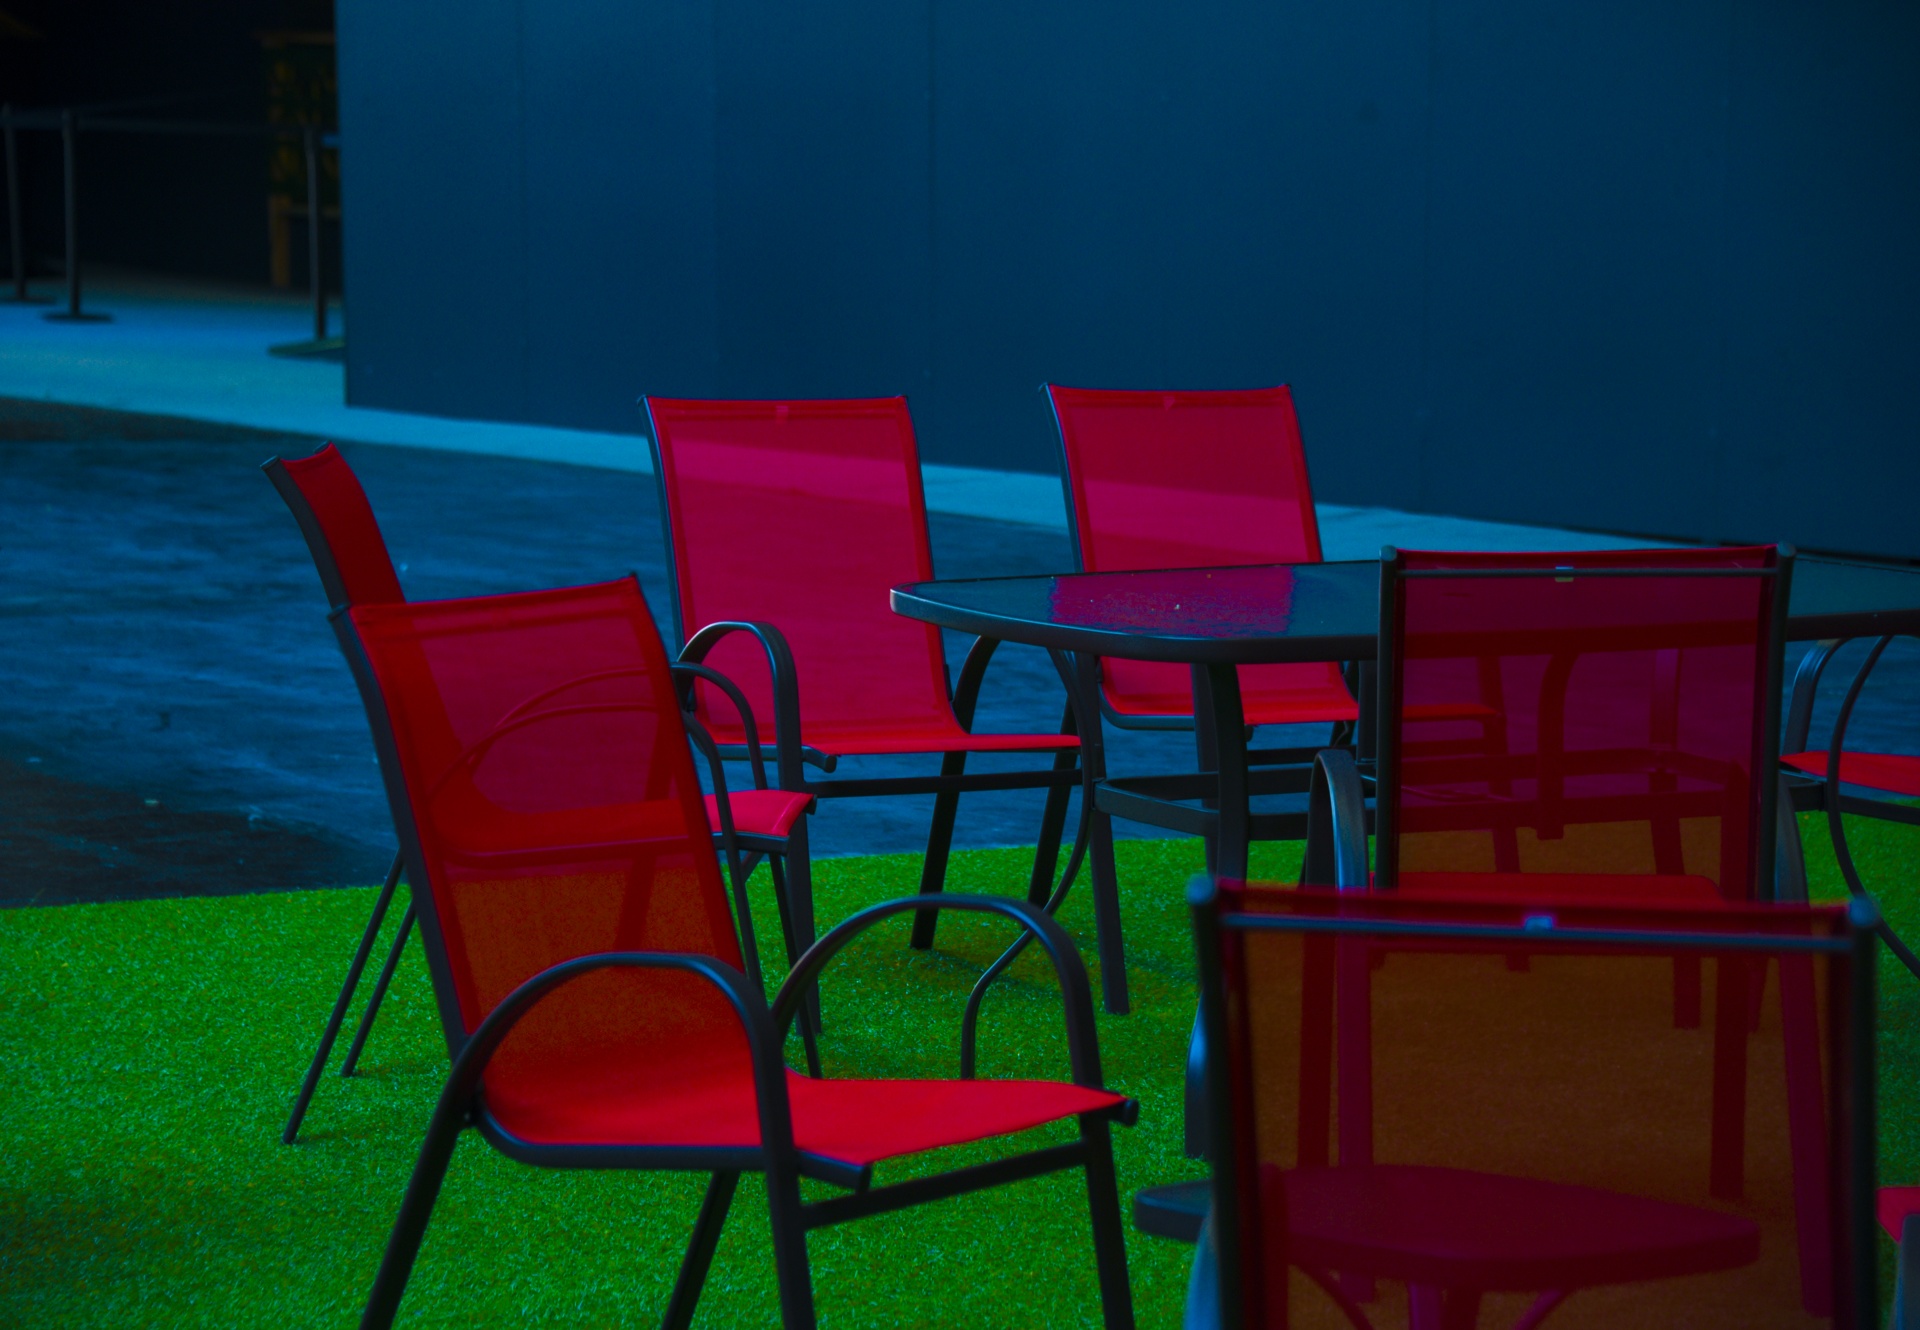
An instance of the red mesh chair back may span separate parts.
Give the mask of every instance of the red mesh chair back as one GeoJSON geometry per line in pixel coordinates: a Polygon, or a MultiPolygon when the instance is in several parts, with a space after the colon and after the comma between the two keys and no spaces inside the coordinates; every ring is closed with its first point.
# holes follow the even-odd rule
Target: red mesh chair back
{"type": "Polygon", "coordinates": [[[1509,884],[1536,896],[1566,892],[1738,899],[1768,898],[1772,889],[1777,708],[1783,614],[1791,561],[1771,547],[1527,554],[1396,553],[1383,563],[1377,882],[1381,885],[1498,891],[1502,875],[1540,875],[1509,884]]]}
{"type": "MultiPolygon", "coordinates": [[[[1300,430],[1288,387],[1243,391],[1135,391],[1082,389],[1047,385],[1062,445],[1073,538],[1081,571],[1097,572],[1320,561],[1321,547],[1300,430]]],[[[1240,673],[1250,719],[1260,721],[1264,709],[1285,708],[1278,721],[1352,720],[1355,708],[1334,664],[1244,666],[1240,673]]],[[[1191,682],[1187,668],[1165,662],[1103,661],[1105,701],[1118,716],[1190,712],[1191,682]]]]}
{"type": "Polygon", "coordinates": [[[1542,915],[1519,905],[1245,885],[1201,883],[1193,893],[1208,1036],[1215,1223],[1225,1326],[1348,1326],[1340,1302],[1360,1304],[1375,1327],[1533,1326],[1549,1309],[1554,1327],[1871,1326],[1878,1318],[1873,1238],[1872,941],[1842,907],[1740,906],[1707,910],[1584,906],[1542,915]],[[1738,976],[1722,990],[1743,1009],[1724,1031],[1674,1027],[1667,1002],[1678,960],[1738,976]],[[1731,1076],[1745,1083],[1744,1188],[1733,1197],[1714,1194],[1714,1108],[1731,1076]]]}
{"type": "MultiPolygon", "coordinates": [[[[868,751],[915,751],[912,735],[958,730],[948,696],[943,645],[938,629],[892,614],[885,591],[890,585],[933,577],[917,451],[906,399],[722,402],[647,398],[676,574],[675,616],[682,634],[716,621],[767,620],[782,630],[796,662],[807,743],[829,748],[841,737],[868,751]]],[[[718,644],[706,662],[735,679],[745,691],[769,742],[774,711],[765,658],[742,635],[718,644]]],[[[738,724],[717,711],[710,718],[717,739],[736,741],[738,724]]]]}
{"type": "MultiPolygon", "coordinates": [[[[524,980],[562,960],[607,951],[705,952],[739,968],[741,958],[662,644],[636,583],[630,580],[572,589],[431,603],[358,606],[336,621],[374,723],[389,795],[405,847],[449,1047],[456,1052],[489,1011],[524,980]]],[[[714,987],[673,972],[606,970],[563,987],[533,1010],[487,1069],[485,1087],[497,1112],[580,1085],[671,1089],[723,1063],[737,1072],[746,1051],[739,1021],[714,987]]]]}
{"type": "Polygon", "coordinates": [[[391,603],[405,599],[384,540],[364,492],[348,463],[332,442],[310,456],[289,460],[274,458],[264,468],[294,514],[307,541],[331,606],[391,603]]]}

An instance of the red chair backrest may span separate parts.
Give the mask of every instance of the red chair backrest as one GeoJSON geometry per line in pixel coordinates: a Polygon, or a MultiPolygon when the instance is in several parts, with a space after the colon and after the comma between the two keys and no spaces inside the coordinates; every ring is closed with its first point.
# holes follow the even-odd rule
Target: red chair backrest
{"type": "Polygon", "coordinates": [[[1383,565],[1378,882],[1390,887],[1403,872],[1655,875],[1706,878],[1729,900],[1770,896],[1781,609],[1791,564],[1770,547],[1509,554],[1400,552],[1383,565]]]}
{"type": "MultiPolygon", "coordinates": [[[[595,586],[441,602],[356,606],[338,623],[373,723],[396,824],[407,852],[449,1046],[456,1051],[498,1001],[535,973],[574,957],[605,951],[704,952],[738,968],[742,963],[663,647],[637,584],[630,579],[595,586]]],[[[619,970],[574,981],[543,1001],[496,1058],[487,1076],[488,1093],[505,1095],[607,1070],[603,1055],[629,1069],[617,1075],[656,1077],[744,1049],[738,1020],[712,987],[670,972],[619,970]]]]}
{"type": "MultiPolygon", "coordinates": [[[[1077,558],[1082,571],[1097,572],[1318,561],[1323,557],[1300,429],[1289,387],[1239,391],[1149,391],[1081,389],[1048,384],[1062,447],[1077,558]]],[[[1109,703],[1122,712],[1152,710],[1144,699],[1178,696],[1190,689],[1187,668],[1160,662],[1102,661],[1109,703]]],[[[1243,689],[1338,688],[1337,669],[1329,664],[1254,667],[1242,671],[1243,689]]]]}
{"type": "MultiPolygon", "coordinates": [[[[1209,1057],[1221,1059],[1211,1113],[1223,1282],[1233,1280],[1247,1327],[1347,1325],[1305,1269],[1331,1232],[1411,1252],[1484,1267],[1490,1302],[1478,1324],[1512,1324],[1547,1284],[1497,1273],[1503,1259],[1524,1260],[1535,1277],[1558,1260],[1573,1296],[1550,1320],[1573,1326],[1870,1326],[1875,1320],[1871,1155],[1873,1104],[1852,1051],[1873,1027],[1864,989],[1848,984],[1872,942],[1851,930],[1844,907],[1741,906],[1694,910],[1587,906],[1532,920],[1526,906],[1225,883],[1195,910],[1209,1057]],[[1725,1029],[1675,1027],[1669,999],[1677,960],[1738,974],[1722,991],[1745,1008],[1725,1029]],[[1693,1270],[1661,1269],[1660,1232],[1637,1197],[1689,1208],[1660,1218],[1719,1239],[1693,1270]],[[1745,1188],[1738,1196],[1714,1195],[1711,1164],[1718,1143],[1744,1154],[1745,1188]],[[1731,1140],[1715,1141],[1715,1103],[1731,1066],[1745,1095],[1731,1140]],[[1599,1280],[1579,1256],[1635,1246],[1599,1280]],[[1558,1195],[1529,1187],[1542,1182],[1596,1190],[1558,1195]]],[[[1365,1301],[1377,1325],[1405,1325],[1405,1288],[1355,1259],[1331,1282],[1365,1301]]]]}
{"type": "Polygon", "coordinates": [[[304,459],[272,459],[264,468],[299,522],[331,606],[394,603],[405,599],[379,527],[359,481],[334,444],[330,443],[304,459]]]}
{"type": "MultiPolygon", "coordinates": [[[[887,592],[892,585],[933,577],[917,450],[905,398],[805,401],[695,401],[648,398],[675,577],[677,623],[683,639],[712,621],[771,621],[785,636],[795,660],[805,726],[882,733],[952,717],[940,631],[891,613],[887,592]]],[[[757,646],[738,634],[707,658],[745,690],[766,738],[772,739],[773,706],[765,661],[757,646]]],[[[716,737],[729,738],[739,727],[720,711],[711,716],[716,737]]]]}
{"type": "Polygon", "coordinates": [[[1239,391],[1147,391],[1082,389],[1047,385],[1059,429],[1069,484],[1075,538],[1083,571],[1095,572],[1266,563],[1317,562],[1322,554],[1299,426],[1289,387],[1239,391]]]}

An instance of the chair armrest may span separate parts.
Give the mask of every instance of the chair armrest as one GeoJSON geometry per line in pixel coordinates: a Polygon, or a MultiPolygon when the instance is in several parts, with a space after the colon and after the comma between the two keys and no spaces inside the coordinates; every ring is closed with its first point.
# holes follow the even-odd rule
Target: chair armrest
{"type": "Polygon", "coordinates": [[[1325,749],[1316,755],[1310,783],[1307,840],[1300,880],[1302,886],[1333,887],[1340,890],[1365,890],[1370,886],[1363,783],[1352,753],[1343,749],[1325,749]]]}
{"type": "Polygon", "coordinates": [[[1220,1330],[1223,1324],[1219,1282],[1220,1274],[1214,1227],[1209,1213],[1196,1240],[1183,1316],[1183,1330],[1220,1330]]]}
{"type": "MultiPolygon", "coordinates": [[[[750,705],[744,694],[732,680],[718,670],[697,661],[674,661],[669,667],[681,689],[683,711],[691,716],[694,705],[694,683],[698,680],[705,680],[717,688],[728,698],[741,722],[746,740],[745,746],[755,788],[764,790],[767,786],[764,762],[755,719],[750,705]]],[[[716,748],[713,755],[716,761],[720,754],[716,748]]],[[[706,743],[711,746],[712,742],[709,736],[706,743]]]]}
{"type": "Polygon", "coordinates": [[[1897,1253],[1895,1282],[1887,1330],[1920,1330],[1920,1214],[1906,1216],[1902,1224],[1897,1253]]]}
{"type": "Polygon", "coordinates": [[[790,1154],[793,1148],[785,1066],[764,997],[744,974],[716,958],[694,953],[610,952],[587,955],[556,964],[524,981],[493,1009],[458,1051],[428,1132],[430,1137],[451,1118],[471,1118],[485,1068],[516,1024],[541,1001],[563,985],[587,974],[610,968],[674,969],[697,975],[720,989],[734,1007],[746,1034],[754,1073],[764,1149],[771,1155],[790,1154]]]}
{"type": "Polygon", "coordinates": [[[707,760],[720,824],[718,830],[723,858],[731,891],[747,973],[756,984],[763,984],[763,971],[758,953],[756,933],[752,921],[744,868],[740,855],[736,823],[733,816],[724,767],[719,749],[704,726],[689,712],[682,715],[690,739],[707,760]]]}
{"type": "Polygon", "coordinates": [[[800,767],[809,759],[826,771],[832,771],[834,763],[828,755],[815,754],[810,758],[801,741],[800,708],[796,665],[782,633],[771,623],[748,621],[720,621],[703,626],[683,647],[679,661],[700,664],[719,641],[736,632],[749,634],[759,642],[767,658],[773,695],[776,759],[780,788],[803,791],[808,784],[800,767]]]}
{"type": "MultiPolygon", "coordinates": [[[[940,909],[1002,914],[1014,920],[1035,936],[1051,960],[1061,987],[1072,1082],[1084,1086],[1104,1089],[1088,976],[1079,952],[1069,935],[1043,910],[1025,901],[1011,898],[943,893],[939,900],[940,909]]],[[[889,916],[925,908],[926,897],[914,896],[882,902],[857,913],[825,934],[799,958],[773,1001],[771,1012],[773,1030],[782,1038],[793,1021],[803,997],[828,963],[857,935],[889,916]]]]}
{"type": "Polygon", "coordinates": [[[1782,753],[1805,752],[1810,735],[1811,723],[1818,684],[1824,670],[1834,655],[1850,639],[1827,639],[1819,642],[1803,656],[1796,670],[1788,704],[1786,721],[1782,733],[1782,753]]]}

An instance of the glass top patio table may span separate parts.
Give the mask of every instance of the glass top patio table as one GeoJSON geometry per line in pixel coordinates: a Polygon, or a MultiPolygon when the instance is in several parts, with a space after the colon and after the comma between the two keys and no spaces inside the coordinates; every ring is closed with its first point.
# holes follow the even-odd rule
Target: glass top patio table
{"type": "MultiPolygon", "coordinates": [[[[955,631],[1098,656],[1197,664],[1228,664],[1371,659],[1377,653],[1379,562],[1348,562],[1005,577],[905,584],[891,590],[893,611],[955,631]]],[[[1920,632],[1920,570],[1804,554],[1794,562],[1787,636],[1799,640],[1920,632]]]]}

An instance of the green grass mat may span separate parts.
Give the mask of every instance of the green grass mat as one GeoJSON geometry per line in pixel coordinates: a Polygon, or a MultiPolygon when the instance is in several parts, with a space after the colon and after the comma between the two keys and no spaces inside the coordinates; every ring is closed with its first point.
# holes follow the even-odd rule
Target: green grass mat
{"type": "MultiPolygon", "coordinates": [[[[0,913],[0,1324],[13,1326],[352,1325],[359,1312],[447,1064],[423,964],[411,948],[357,1077],[324,1079],[298,1147],[281,1147],[277,1136],[373,892],[342,891],[62,907],[0,913]]],[[[404,1323],[479,1325],[657,1324],[700,1198],[699,1176],[546,1172],[510,1163],[470,1135],[461,1143],[402,1309],[404,1323]]],[[[1098,1303],[1081,1176],[1073,1172],[815,1233],[809,1241],[821,1320],[825,1327],[1098,1325],[1098,1303]]],[[[1196,1175],[1180,1148],[1180,1075],[1192,1013],[1193,968],[1182,886],[1201,865],[1198,843],[1159,841],[1118,846],[1135,1014],[1099,1020],[1108,1083],[1142,1100],[1141,1124],[1114,1134],[1123,1202],[1137,1187],[1196,1175]]],[[[925,1076],[955,1071],[959,1012],[973,979],[1009,936],[1006,925],[947,915],[932,954],[908,951],[905,920],[882,925],[841,959],[825,984],[828,1073],[925,1076]]],[[[982,1075],[1065,1075],[1058,999],[1044,960],[1028,955],[1000,983],[982,1016],[982,1075]]],[[[700,1308],[702,1326],[778,1323],[763,1190],[744,1178],[700,1308]]],[[[1920,1016],[1920,983],[1883,966],[1883,1177],[1920,1178],[1920,1076],[1904,1050],[1920,1016]]],[[[817,864],[819,916],[828,922],[917,885],[916,855],[817,864]]],[[[1920,899],[1905,890],[1920,851],[1913,829],[1859,822],[1855,851],[1870,882],[1886,883],[1889,916],[1920,938],[1920,899]]],[[[1177,1326],[1190,1248],[1128,1232],[1131,1275],[1142,1326],[1177,1326]]],[[[955,855],[952,889],[1012,893],[1023,888],[1028,857],[1018,850],[955,855]]],[[[883,1182],[993,1154],[988,1143],[881,1169],[883,1182]]],[[[1830,896],[1837,883],[1821,822],[1804,828],[1817,883],[1830,896]]],[[[1081,888],[1062,913],[1093,969],[1091,908],[1081,888]]],[[[1297,845],[1256,847],[1255,874],[1292,877],[1297,845]]],[[[775,918],[762,876],[755,917],[775,918]]]]}

